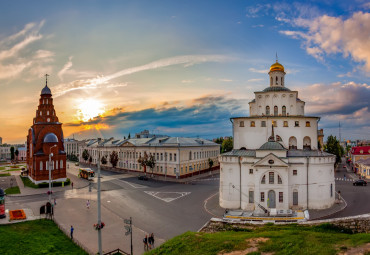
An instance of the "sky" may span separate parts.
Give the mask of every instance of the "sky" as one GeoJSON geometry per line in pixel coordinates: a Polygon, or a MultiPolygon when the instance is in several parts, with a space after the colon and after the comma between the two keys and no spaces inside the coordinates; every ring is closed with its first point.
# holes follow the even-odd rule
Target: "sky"
{"type": "Polygon", "coordinates": [[[49,74],[48,83],[53,95],[56,113],[62,123],[65,137],[80,139],[101,137],[122,139],[146,129],[153,133],[173,136],[213,138],[232,135],[231,117],[249,116],[248,102],[254,98],[254,91],[260,91],[269,86],[268,71],[278,55],[279,61],[286,69],[285,86],[299,92],[299,98],[306,102],[305,114],[321,117],[318,127],[324,129],[325,138],[331,134],[338,137],[340,122],[342,139],[370,139],[370,2],[361,0],[347,1],[328,0],[314,1],[264,1],[228,0],[130,1],[126,0],[96,1],[20,1],[0,1],[0,135],[5,143],[24,143],[35,116],[41,91],[45,84],[45,73],[49,74]]]}

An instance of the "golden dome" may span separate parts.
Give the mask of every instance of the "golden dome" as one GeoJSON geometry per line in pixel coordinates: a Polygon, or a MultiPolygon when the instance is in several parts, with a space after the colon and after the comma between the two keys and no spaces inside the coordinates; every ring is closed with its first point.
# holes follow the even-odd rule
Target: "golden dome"
{"type": "Polygon", "coordinates": [[[270,68],[270,72],[273,71],[279,71],[284,72],[284,66],[277,62],[273,64],[272,64],[270,68]]]}

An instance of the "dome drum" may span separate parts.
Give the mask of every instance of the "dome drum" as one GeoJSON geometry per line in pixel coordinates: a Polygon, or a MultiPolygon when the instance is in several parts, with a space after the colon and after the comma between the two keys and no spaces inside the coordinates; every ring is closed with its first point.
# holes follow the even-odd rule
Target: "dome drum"
{"type": "Polygon", "coordinates": [[[58,139],[56,135],[53,133],[50,133],[46,134],[43,140],[44,143],[58,143],[58,139]]]}

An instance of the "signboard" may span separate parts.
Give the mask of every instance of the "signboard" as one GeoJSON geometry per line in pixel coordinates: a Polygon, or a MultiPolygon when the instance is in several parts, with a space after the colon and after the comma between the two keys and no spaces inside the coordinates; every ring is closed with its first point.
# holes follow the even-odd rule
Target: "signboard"
{"type": "Polygon", "coordinates": [[[124,223],[127,224],[131,224],[131,220],[127,219],[124,219],[124,223]]]}

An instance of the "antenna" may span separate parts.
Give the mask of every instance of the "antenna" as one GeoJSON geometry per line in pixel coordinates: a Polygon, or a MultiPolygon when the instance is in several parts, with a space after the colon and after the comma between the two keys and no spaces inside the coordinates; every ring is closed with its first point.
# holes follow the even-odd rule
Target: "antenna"
{"type": "Polygon", "coordinates": [[[276,62],[278,62],[278,56],[276,51],[276,62]]]}
{"type": "Polygon", "coordinates": [[[339,140],[341,143],[341,125],[339,121],[339,140]]]}

